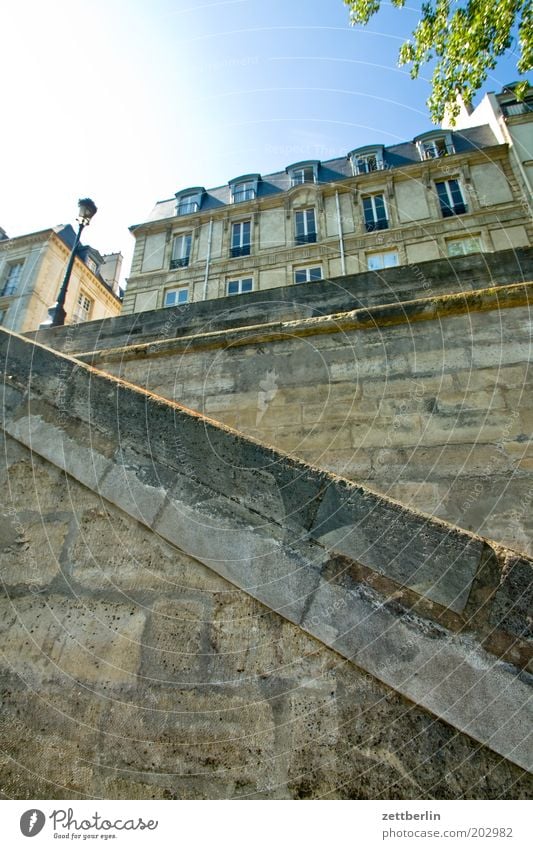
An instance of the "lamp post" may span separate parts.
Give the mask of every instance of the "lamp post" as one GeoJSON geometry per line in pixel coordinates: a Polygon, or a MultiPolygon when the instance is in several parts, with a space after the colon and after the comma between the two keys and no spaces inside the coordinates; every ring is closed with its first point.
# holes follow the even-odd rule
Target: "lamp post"
{"type": "Polygon", "coordinates": [[[77,219],[79,223],[79,227],[69,259],[61,288],[58,295],[56,303],[51,306],[48,311],[49,318],[41,324],[41,327],[52,327],[64,325],[66,316],[64,306],[70,278],[75,259],[76,253],[84,227],[89,224],[91,220],[97,211],[97,207],[90,198],[83,198],[78,201],[79,213],[77,219]]]}

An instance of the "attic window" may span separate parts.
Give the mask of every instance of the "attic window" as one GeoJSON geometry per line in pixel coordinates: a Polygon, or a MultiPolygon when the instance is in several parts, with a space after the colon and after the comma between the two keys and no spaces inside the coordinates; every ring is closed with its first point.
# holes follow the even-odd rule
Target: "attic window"
{"type": "Polygon", "coordinates": [[[238,203],[253,200],[257,197],[258,187],[258,183],[261,178],[259,174],[249,174],[234,179],[229,182],[232,203],[238,203]]]}
{"type": "Polygon", "coordinates": [[[354,176],[373,172],[383,170],[384,166],[383,145],[374,146],[355,149],[347,155],[351,163],[354,176]]]}
{"type": "Polygon", "coordinates": [[[305,183],[318,183],[318,168],[321,163],[317,160],[311,160],[309,161],[303,161],[287,167],[286,171],[290,177],[291,187],[304,184],[305,183]]]}
{"type": "Polygon", "coordinates": [[[191,189],[186,189],[176,193],[176,215],[183,215],[192,214],[198,212],[201,206],[202,197],[205,192],[204,187],[196,187],[191,189]]]}
{"type": "Polygon", "coordinates": [[[415,141],[419,154],[421,160],[427,160],[440,158],[455,153],[451,133],[432,132],[416,138],[415,141]]]}

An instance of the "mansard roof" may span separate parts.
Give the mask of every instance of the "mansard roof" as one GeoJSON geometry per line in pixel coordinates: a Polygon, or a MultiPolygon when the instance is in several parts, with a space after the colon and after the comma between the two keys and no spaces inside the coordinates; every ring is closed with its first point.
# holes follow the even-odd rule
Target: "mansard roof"
{"type": "MultiPolygon", "coordinates": [[[[455,154],[470,152],[499,144],[489,126],[484,125],[451,133],[455,154]]],[[[415,140],[383,147],[383,157],[385,170],[406,167],[420,162],[420,154],[415,140]]],[[[347,155],[318,163],[318,183],[334,183],[353,178],[352,166],[347,155]]],[[[257,198],[262,199],[288,191],[291,187],[291,179],[286,167],[283,170],[261,176],[257,188],[257,198]]],[[[232,203],[231,186],[236,180],[232,180],[223,185],[205,190],[202,199],[201,212],[214,211],[232,203]]],[[[148,220],[155,221],[174,217],[176,213],[176,196],[179,192],[171,198],[157,202],[148,220]]],[[[364,146],[370,148],[383,146],[377,143],[364,146]]],[[[443,136],[451,131],[441,130],[443,136]]]]}

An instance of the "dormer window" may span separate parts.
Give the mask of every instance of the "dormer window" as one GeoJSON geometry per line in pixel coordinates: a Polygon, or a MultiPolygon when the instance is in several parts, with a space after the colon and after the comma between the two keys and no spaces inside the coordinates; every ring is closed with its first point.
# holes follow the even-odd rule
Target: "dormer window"
{"type": "Polygon", "coordinates": [[[421,160],[427,160],[440,158],[455,153],[451,133],[433,132],[418,137],[414,140],[417,146],[421,160]]]}
{"type": "Polygon", "coordinates": [[[176,215],[183,215],[192,214],[198,212],[201,206],[202,198],[206,190],[202,187],[194,187],[196,188],[186,189],[179,192],[175,195],[177,203],[176,210],[176,215]]]}
{"type": "Polygon", "coordinates": [[[352,165],[353,176],[357,175],[371,173],[377,171],[383,170],[384,166],[383,146],[368,146],[353,150],[348,155],[352,165]]]}
{"type": "Polygon", "coordinates": [[[318,183],[318,168],[321,163],[317,160],[298,162],[287,167],[286,171],[290,177],[291,187],[304,184],[305,183],[318,183]]]}
{"type": "Polygon", "coordinates": [[[230,181],[229,184],[231,195],[231,203],[237,203],[253,200],[257,197],[258,187],[258,183],[261,178],[259,174],[243,175],[230,181]]]}

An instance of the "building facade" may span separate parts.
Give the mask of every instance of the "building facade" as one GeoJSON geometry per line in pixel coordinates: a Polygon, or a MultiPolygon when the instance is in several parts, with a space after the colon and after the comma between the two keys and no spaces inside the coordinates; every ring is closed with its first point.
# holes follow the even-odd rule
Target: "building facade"
{"type": "MultiPolygon", "coordinates": [[[[280,172],[263,176],[257,173],[242,175],[215,189],[193,187],[176,192],[173,198],[157,203],[148,221],[130,228],[137,241],[123,309],[124,314],[293,284],[308,284],[321,279],[471,253],[489,252],[531,245],[533,234],[529,203],[525,202],[528,187],[521,176],[527,162],[525,135],[521,128],[521,163],[519,167],[511,138],[483,115],[483,124],[454,130],[447,128],[429,131],[408,142],[388,147],[378,144],[358,148],[336,159],[323,162],[312,160],[295,163],[280,172]]],[[[530,113],[514,117],[531,132],[530,113]]]]}
{"type": "MultiPolygon", "coordinates": [[[[56,300],[75,238],[75,233],[71,225],[52,228],[13,238],[0,237],[0,324],[8,329],[21,333],[36,330],[48,315],[48,309],[56,300]]],[[[89,245],[79,245],[71,276],[65,306],[67,316],[66,323],[70,324],[118,315],[122,309],[118,279],[122,258],[120,254],[103,255],[89,245]]]]}

